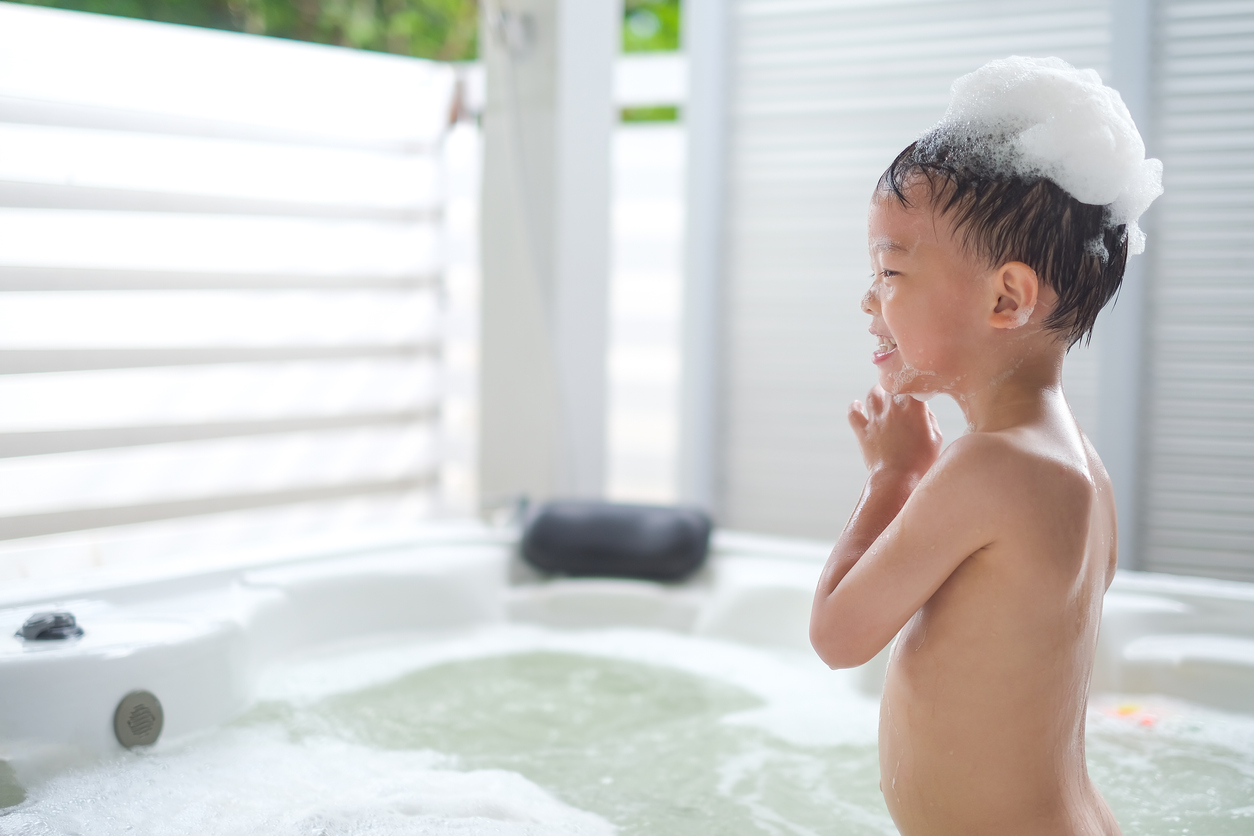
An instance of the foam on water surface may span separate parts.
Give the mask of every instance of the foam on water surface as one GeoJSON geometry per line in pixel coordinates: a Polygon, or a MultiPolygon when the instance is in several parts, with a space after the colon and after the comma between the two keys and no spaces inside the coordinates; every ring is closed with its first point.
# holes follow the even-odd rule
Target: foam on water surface
{"type": "Polygon", "coordinates": [[[1099,695],[1092,700],[1087,729],[1087,747],[1090,774],[1115,813],[1124,833],[1151,836],[1244,836],[1254,832],[1254,717],[1215,710],[1161,696],[1099,695]]]}
{"type": "Polygon", "coordinates": [[[382,751],[332,738],[293,740],[274,725],[230,729],[151,753],[129,754],[97,769],[72,771],[37,789],[28,802],[0,818],[0,831],[33,836],[60,834],[196,836],[250,834],[276,836],[396,836],[403,834],[472,834],[486,836],[522,836],[526,834],[612,834],[616,830],[601,817],[568,806],[517,773],[501,770],[451,770],[449,757],[428,751],[382,751]]]}
{"type": "MultiPolygon", "coordinates": [[[[513,625],[348,648],[290,663],[268,674],[261,701],[235,724],[38,780],[16,771],[29,797],[0,812],[0,832],[22,834],[229,834],[233,836],[456,834],[825,834],[847,836],[896,833],[878,791],[877,705],[854,688],[854,676],[829,671],[813,658],[686,636],[642,630],[563,632],[513,625]]],[[[1126,832],[1147,836],[1245,836],[1254,823],[1254,719],[1159,699],[1095,698],[1089,722],[1089,768],[1126,832]]]]}
{"type": "Polygon", "coordinates": [[[0,813],[0,831],[13,824],[32,834],[70,834],[97,820],[119,823],[92,833],[304,834],[499,833],[791,833],[894,834],[879,792],[876,743],[877,704],[854,689],[851,677],[834,674],[807,654],[776,654],[723,642],[644,630],[569,632],[511,626],[351,648],[290,663],[268,674],[259,704],[229,728],[28,784],[28,800],[0,813]],[[138,811],[132,800],[155,791],[167,801],[138,811]],[[185,807],[177,828],[151,824],[185,807]],[[493,805],[498,785],[509,802],[493,805]]]}
{"type": "Polygon", "coordinates": [[[953,82],[949,106],[941,121],[920,140],[963,145],[999,173],[1050,179],[1083,203],[1109,207],[1112,225],[1128,224],[1129,253],[1143,252],[1146,239],[1137,221],[1162,190],[1162,163],[1156,159],[1146,159],[1144,142],[1118,92],[1104,85],[1094,69],[1078,70],[1060,59],[1013,57],[993,61],[953,82]]]}

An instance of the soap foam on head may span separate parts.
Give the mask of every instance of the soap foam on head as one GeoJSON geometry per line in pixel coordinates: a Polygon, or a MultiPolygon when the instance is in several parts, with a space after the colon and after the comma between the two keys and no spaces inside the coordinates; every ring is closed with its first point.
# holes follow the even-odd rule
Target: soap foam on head
{"type": "Polygon", "coordinates": [[[967,150],[995,175],[1048,178],[1083,203],[1108,207],[1111,225],[1127,224],[1129,255],[1144,251],[1145,237],[1137,221],[1162,190],[1162,161],[1145,158],[1145,145],[1119,93],[1103,84],[1095,70],[1079,70],[1058,58],[1039,59],[1015,56],[990,62],[953,82],[950,105],[940,122],[919,141],[924,145],[942,143],[967,150]]]}

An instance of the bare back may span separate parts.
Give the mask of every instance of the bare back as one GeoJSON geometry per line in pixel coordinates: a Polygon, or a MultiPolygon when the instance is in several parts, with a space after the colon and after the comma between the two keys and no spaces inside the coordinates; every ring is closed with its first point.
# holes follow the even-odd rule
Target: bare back
{"type": "MultiPolygon", "coordinates": [[[[1104,593],[1114,572],[1115,514],[1110,482],[1095,452],[1069,417],[991,434],[998,438],[975,440],[998,447],[999,464],[991,486],[995,493],[972,501],[995,502],[1020,511],[1000,518],[1012,522],[992,532],[988,544],[966,557],[904,626],[893,649],[883,696],[880,736],[881,784],[891,814],[903,834],[1007,835],[1118,834],[1114,819],[1087,777],[1084,743],[1086,704],[1104,593]]],[[[936,465],[961,469],[963,438],[936,465]]],[[[911,500],[927,503],[926,485],[911,500]]]]}

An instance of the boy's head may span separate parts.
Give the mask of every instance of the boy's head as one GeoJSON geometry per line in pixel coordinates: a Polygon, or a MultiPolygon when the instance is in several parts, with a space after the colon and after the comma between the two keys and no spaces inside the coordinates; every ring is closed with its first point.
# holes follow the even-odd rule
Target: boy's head
{"type": "Polygon", "coordinates": [[[1042,324],[1070,344],[1090,335],[1098,314],[1120,287],[1128,253],[1128,224],[1114,224],[1108,207],[1082,203],[1047,177],[998,173],[963,152],[962,142],[931,136],[925,141],[915,141],[899,154],[882,176],[877,187],[878,197],[898,200],[903,206],[927,210],[946,217],[959,242],[970,255],[990,269],[1007,262],[1022,262],[1034,270],[1040,282],[1058,297],[1042,324]]]}
{"type": "Polygon", "coordinates": [[[954,239],[977,264],[991,269],[1010,262],[1026,264],[1057,299],[1041,323],[1069,345],[1091,334],[1098,312],[1118,291],[1128,255],[1144,250],[1144,236],[1136,221],[1161,190],[1161,162],[1144,158],[1144,145],[1119,94],[1103,85],[1094,70],[1078,71],[1058,59],[1011,58],[988,64],[954,83],[949,108],[936,126],[901,152],[880,178],[875,197],[943,218],[954,239]]]}

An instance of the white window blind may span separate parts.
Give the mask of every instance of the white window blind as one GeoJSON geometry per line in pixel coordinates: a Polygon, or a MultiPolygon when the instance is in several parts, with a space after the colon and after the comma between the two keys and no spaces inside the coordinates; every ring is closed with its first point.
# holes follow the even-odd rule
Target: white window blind
{"type": "Polygon", "coordinates": [[[1164,163],[1165,192],[1157,207],[1151,234],[1157,238],[1149,327],[1149,433],[1147,450],[1145,569],[1254,580],[1254,2],[1168,2],[1158,4],[1156,24],[1156,90],[1158,147],[1164,163]]]}
{"type": "MultiPolygon", "coordinates": [[[[952,80],[992,59],[1013,54],[1059,56],[1077,66],[1105,71],[1109,50],[1107,3],[1075,0],[1045,4],[1023,0],[888,2],[881,0],[737,0],[732,11],[729,189],[726,242],[722,464],[722,522],[738,528],[834,538],[857,498],[866,472],[845,418],[846,406],[875,383],[867,318],[858,308],[870,271],[866,247],[866,209],[876,179],[897,153],[943,114],[952,80]]],[[[1095,370],[1086,349],[1074,349],[1067,362],[1067,394],[1083,426],[1093,430],[1095,370]]],[[[963,432],[963,420],[948,398],[933,400],[948,440],[963,432]]]]}
{"type": "MultiPolygon", "coordinates": [[[[446,416],[449,255],[448,118],[456,79],[450,67],[413,59],[123,19],[0,4],[0,541],[0,555],[43,545],[69,563],[67,542],[98,557],[109,533],[74,538],[79,530],[131,531],[139,523],[169,551],[192,549],[211,531],[297,530],[305,532],[366,519],[401,522],[438,509],[450,448],[442,428],[446,416]]],[[[473,211],[454,210],[463,236],[474,233],[473,211]]],[[[0,566],[0,574],[39,571],[28,559],[0,566]]],[[[468,258],[473,245],[451,248],[468,258]]]]}

